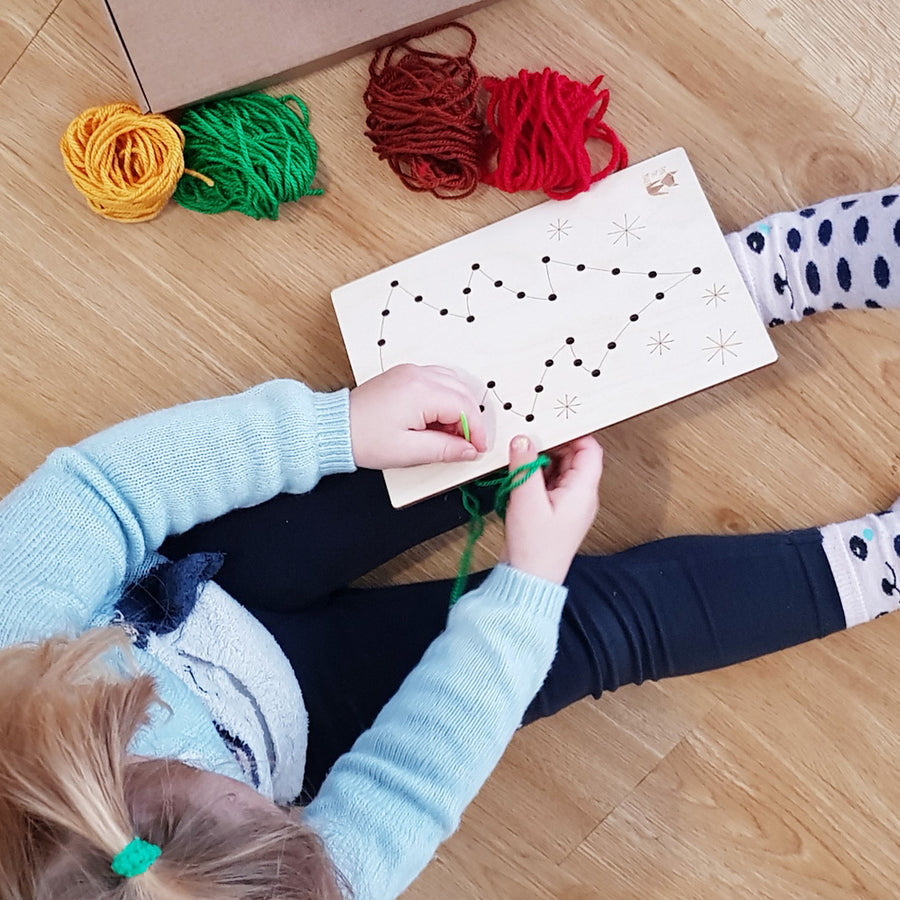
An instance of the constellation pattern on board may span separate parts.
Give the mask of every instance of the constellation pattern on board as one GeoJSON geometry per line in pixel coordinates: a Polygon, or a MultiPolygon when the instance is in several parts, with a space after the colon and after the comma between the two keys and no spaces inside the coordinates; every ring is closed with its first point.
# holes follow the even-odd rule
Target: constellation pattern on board
{"type": "Polygon", "coordinates": [[[570,397],[566,392],[563,398],[557,400],[554,408],[557,414],[557,418],[564,416],[567,420],[572,415],[577,414],[577,408],[581,405],[577,396],[570,397]]]}
{"type": "Polygon", "coordinates": [[[612,223],[614,230],[608,233],[608,236],[616,236],[612,243],[614,246],[623,240],[626,247],[630,245],[631,240],[641,241],[641,236],[635,232],[645,229],[646,225],[638,225],[637,223],[640,219],[639,215],[630,223],[626,212],[621,223],[613,221],[612,223]]]}
{"type": "Polygon", "coordinates": [[[548,224],[547,232],[550,239],[554,239],[558,242],[569,235],[569,231],[573,228],[569,221],[557,218],[556,222],[552,222],[548,224]]]}
{"type": "Polygon", "coordinates": [[[664,334],[658,330],[656,337],[651,338],[646,346],[650,348],[650,355],[657,353],[662,356],[665,351],[673,349],[670,346],[674,341],[669,332],[664,334]]]}
{"type": "Polygon", "coordinates": [[[734,341],[736,331],[732,331],[731,334],[726,337],[720,327],[718,339],[707,335],[706,340],[709,341],[709,346],[705,347],[703,351],[709,354],[707,361],[710,362],[719,357],[722,365],[726,364],[727,356],[736,357],[738,355],[734,348],[741,345],[742,341],[734,341]]]}
{"type": "Polygon", "coordinates": [[[724,284],[720,286],[714,283],[712,287],[706,291],[703,297],[707,306],[711,305],[717,310],[719,303],[727,303],[726,297],[729,293],[724,284]]]}
{"type": "MultiPolygon", "coordinates": [[[[567,362],[592,378],[600,377],[609,358],[619,347],[623,338],[651,307],[663,300],[675,289],[691,278],[701,274],[702,268],[696,265],[687,271],[670,272],[625,270],[618,266],[607,268],[557,259],[544,255],[541,260],[547,291],[523,290],[521,285],[510,286],[505,279],[490,273],[477,261],[470,265],[467,277],[453,305],[432,302],[426,295],[410,290],[397,279],[390,281],[388,295],[381,311],[381,325],[377,341],[381,371],[385,370],[384,352],[388,344],[387,325],[397,295],[433,311],[437,316],[459,319],[473,326],[477,321],[475,299],[492,290],[514,303],[554,303],[561,299],[554,285],[554,267],[566,267],[578,273],[597,273],[615,279],[622,277],[647,279],[657,288],[649,299],[635,307],[615,333],[608,336],[600,349],[593,346],[583,353],[577,351],[575,337],[570,335],[544,360],[540,375],[535,381],[530,402],[515,404],[505,395],[496,378],[487,379],[481,402],[482,412],[490,396],[506,412],[522,417],[527,423],[534,420],[551,368],[567,362]]],[[[670,335],[660,335],[660,340],[647,345],[662,356],[672,342],[670,335]]],[[[708,347],[703,350],[719,352],[735,355],[730,343],[726,348],[708,347]]],[[[557,399],[557,405],[562,404],[567,418],[576,411],[565,402],[557,399]]]]}

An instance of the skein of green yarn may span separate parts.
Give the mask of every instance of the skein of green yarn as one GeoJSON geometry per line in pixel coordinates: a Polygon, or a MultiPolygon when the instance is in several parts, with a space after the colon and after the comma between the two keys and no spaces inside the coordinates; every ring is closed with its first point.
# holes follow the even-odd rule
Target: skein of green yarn
{"type": "Polygon", "coordinates": [[[317,166],[317,144],[308,129],[309,112],[302,100],[292,94],[275,98],[261,92],[205,103],[186,110],[180,123],[185,139],[184,151],[186,175],[180,180],[173,197],[178,204],[190,210],[210,214],[233,210],[255,218],[278,219],[279,203],[296,200],[303,196],[322,194],[322,189],[311,189],[317,166]]]}

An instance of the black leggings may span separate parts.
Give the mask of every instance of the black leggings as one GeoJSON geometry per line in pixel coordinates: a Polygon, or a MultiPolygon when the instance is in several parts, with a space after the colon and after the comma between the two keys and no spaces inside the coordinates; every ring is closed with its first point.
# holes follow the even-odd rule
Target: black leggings
{"type": "MultiPolygon", "coordinates": [[[[172,560],[197,551],[224,551],[227,557],[215,580],[270,630],[294,667],[309,715],[309,738],[303,801],[313,798],[332,764],[370,724],[445,625],[451,580],[367,589],[348,588],[350,582],[411,547],[467,521],[458,492],[450,492],[401,511],[391,508],[380,472],[361,470],[353,474],[327,477],[308,495],[282,495],[254,508],[235,511],[166,541],[161,551],[172,560]]],[[[550,715],[586,695],[596,697],[623,684],[709,670],[798,644],[846,627],[843,612],[817,528],[776,534],[714,537],[689,536],[664,539],[609,556],[577,556],[567,578],[569,591],[561,622],[557,654],[547,678],[525,715],[524,723],[550,715]]]]}

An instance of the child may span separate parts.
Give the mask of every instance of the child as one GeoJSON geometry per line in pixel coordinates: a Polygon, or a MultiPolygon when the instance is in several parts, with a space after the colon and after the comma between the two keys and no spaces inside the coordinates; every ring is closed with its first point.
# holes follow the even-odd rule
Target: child
{"type": "MultiPolygon", "coordinates": [[[[14,897],[395,897],[409,884],[455,825],[519,725],[622,683],[720,666],[816,637],[896,608],[895,556],[900,553],[895,512],[782,535],[672,538],[609,557],[572,557],[594,515],[602,457],[592,437],[562,448],[546,478],[539,470],[512,493],[506,517],[506,561],[481,577],[448,614],[446,582],[354,591],[343,586],[368,568],[463,519],[455,493],[398,512],[388,507],[375,468],[465,457],[486,448],[477,404],[452,371],[400,366],[348,393],[315,394],[296,382],[272,382],[235,397],[189,404],[124,423],[54,455],[0,506],[0,681],[0,895],[14,897]],[[471,446],[456,431],[461,411],[471,424],[471,446]],[[303,794],[306,809],[279,806],[303,794]]],[[[772,219],[728,240],[767,320],[793,318],[838,296],[845,306],[900,303],[891,280],[900,234],[891,219],[892,194],[885,192],[772,219]]],[[[513,441],[510,465],[526,465],[536,454],[526,438],[513,441]]]]}

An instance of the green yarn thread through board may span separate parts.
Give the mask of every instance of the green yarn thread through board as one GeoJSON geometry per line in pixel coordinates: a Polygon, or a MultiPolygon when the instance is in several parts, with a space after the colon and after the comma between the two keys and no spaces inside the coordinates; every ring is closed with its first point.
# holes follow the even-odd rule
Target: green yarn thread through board
{"type": "Polygon", "coordinates": [[[179,205],[194,211],[211,214],[234,210],[256,219],[278,219],[280,203],[294,201],[302,197],[322,194],[322,190],[310,187],[316,173],[318,151],[316,142],[309,130],[309,112],[302,100],[294,95],[274,97],[260,92],[201,104],[185,110],[180,125],[185,137],[184,156],[186,169],[195,172],[181,177],[173,198],[179,205]]]}
{"type": "Polygon", "coordinates": [[[470,516],[467,538],[450,596],[450,606],[453,606],[464,592],[468,578],[474,547],[484,530],[485,520],[475,490],[496,487],[493,504],[493,509],[503,521],[511,492],[526,481],[541,468],[550,464],[550,457],[540,453],[536,459],[494,478],[480,479],[469,485],[460,486],[463,505],[470,516]]]}

